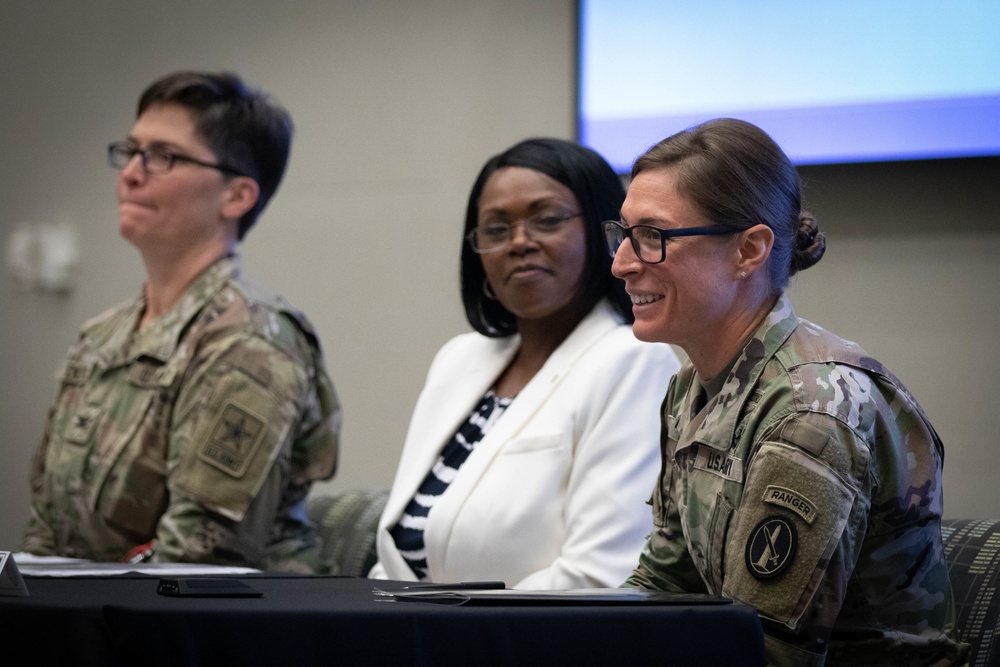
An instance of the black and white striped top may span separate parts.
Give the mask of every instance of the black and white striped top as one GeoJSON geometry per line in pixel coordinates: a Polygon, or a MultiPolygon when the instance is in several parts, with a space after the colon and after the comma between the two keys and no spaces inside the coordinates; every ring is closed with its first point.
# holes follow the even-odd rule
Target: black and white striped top
{"type": "Polygon", "coordinates": [[[434,504],[451,483],[475,446],[492,427],[512,401],[512,397],[498,398],[492,389],[487,392],[465,422],[444,447],[440,457],[430,470],[406,508],[399,522],[390,532],[399,551],[419,580],[428,580],[427,554],[424,539],[424,532],[428,516],[434,504]]]}

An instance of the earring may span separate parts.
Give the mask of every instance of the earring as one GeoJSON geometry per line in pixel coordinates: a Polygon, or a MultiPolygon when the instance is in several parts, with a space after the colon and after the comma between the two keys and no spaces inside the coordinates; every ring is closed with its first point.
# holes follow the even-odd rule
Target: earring
{"type": "Polygon", "coordinates": [[[740,277],[741,279],[746,278],[747,274],[746,271],[741,271],[740,273],[740,277]]]}
{"type": "Polygon", "coordinates": [[[485,278],[483,284],[483,292],[486,297],[491,300],[497,300],[496,295],[492,291],[491,287],[489,283],[488,278],[485,278]]]}

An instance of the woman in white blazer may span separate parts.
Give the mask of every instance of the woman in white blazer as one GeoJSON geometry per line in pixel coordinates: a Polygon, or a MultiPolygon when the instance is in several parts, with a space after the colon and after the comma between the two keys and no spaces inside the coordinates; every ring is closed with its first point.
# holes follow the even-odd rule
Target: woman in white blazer
{"type": "Polygon", "coordinates": [[[534,139],[520,143],[487,161],[470,194],[462,250],[462,294],[468,320],[476,332],[457,336],[437,353],[413,414],[396,477],[377,532],[378,561],[369,576],[396,580],[446,582],[501,580],[512,588],[561,589],[619,586],[631,572],[653,523],[647,502],[659,469],[659,406],[679,363],[669,346],[639,343],[631,333],[631,304],[620,282],[612,277],[600,223],[618,217],[625,194],[617,177],[600,155],[576,144],[554,139],[534,139]]]}

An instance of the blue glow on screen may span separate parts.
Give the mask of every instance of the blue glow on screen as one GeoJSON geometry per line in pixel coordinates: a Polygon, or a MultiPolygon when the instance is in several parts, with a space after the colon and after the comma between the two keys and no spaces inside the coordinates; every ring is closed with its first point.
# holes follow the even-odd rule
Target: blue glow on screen
{"type": "Polygon", "coordinates": [[[813,0],[580,0],[580,141],[604,155],[619,172],[627,172],[635,158],[658,140],[701,121],[726,116],[746,119],[767,130],[797,164],[807,164],[1000,155],[1000,0],[813,0]]]}

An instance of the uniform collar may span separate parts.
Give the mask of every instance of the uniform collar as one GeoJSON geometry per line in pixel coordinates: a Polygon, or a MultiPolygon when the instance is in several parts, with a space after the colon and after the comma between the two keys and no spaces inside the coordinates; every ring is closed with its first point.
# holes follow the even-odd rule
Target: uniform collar
{"type": "Polygon", "coordinates": [[[747,340],[735,358],[735,362],[728,365],[730,369],[721,390],[704,408],[704,419],[692,436],[689,442],[698,442],[721,451],[728,450],[735,441],[737,427],[745,404],[758,381],[766,364],[777,352],[798,325],[799,321],[787,296],[782,294],[765,320],[747,340]]]}
{"type": "Polygon", "coordinates": [[[140,330],[134,329],[146,308],[145,286],[139,297],[132,305],[124,326],[119,328],[102,347],[107,353],[104,358],[117,357],[117,361],[123,363],[143,356],[152,357],[165,363],[173,356],[178,348],[181,336],[187,326],[202,310],[207,302],[212,298],[230,281],[239,278],[240,266],[238,255],[227,255],[208,267],[195,278],[175,305],[168,311],[140,330]]]}

